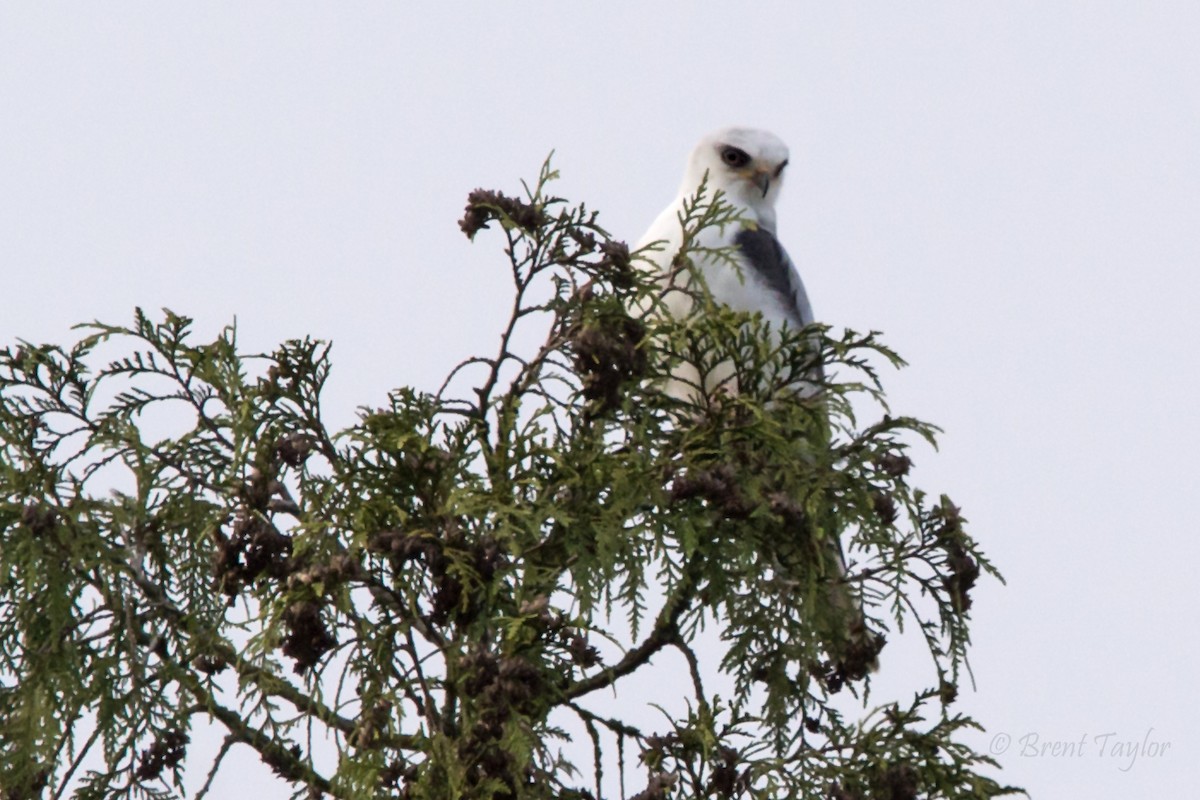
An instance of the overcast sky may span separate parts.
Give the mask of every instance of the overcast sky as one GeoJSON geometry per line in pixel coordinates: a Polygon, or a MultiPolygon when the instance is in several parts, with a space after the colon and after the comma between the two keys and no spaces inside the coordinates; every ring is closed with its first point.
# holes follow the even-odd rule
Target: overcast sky
{"type": "MultiPolygon", "coordinates": [[[[1005,779],[1042,798],[1183,796],[1193,790],[1198,753],[1197,630],[1197,341],[1200,336],[1200,5],[1186,3],[593,3],[589,4],[5,3],[0,8],[0,340],[67,341],[77,321],[129,321],[135,305],[190,314],[209,335],[236,316],[246,350],[309,334],[335,342],[329,417],[340,424],[399,384],[433,389],[454,362],[493,347],[508,305],[506,266],[494,238],[469,243],[455,225],[471,188],[518,189],[552,149],[563,176],[558,192],[600,210],[602,225],[633,242],[676,192],[688,151],[705,132],[734,123],[769,128],[792,146],[789,180],[779,205],[780,236],[802,270],[818,319],[838,327],[881,330],[912,366],[887,380],[894,408],[944,426],[942,451],[918,451],[916,483],[955,498],[1010,585],[982,584],[973,609],[977,689],[960,702],[989,728],[976,745],[997,748],[1005,779]],[[1031,754],[1035,743],[1085,742],[1076,757],[1031,754]],[[1114,743],[1157,742],[1156,755],[1113,757],[1114,743]]],[[[880,694],[925,686],[929,671],[885,655],[880,694]]],[[[266,784],[261,799],[287,796],[282,784],[266,784]]]]}

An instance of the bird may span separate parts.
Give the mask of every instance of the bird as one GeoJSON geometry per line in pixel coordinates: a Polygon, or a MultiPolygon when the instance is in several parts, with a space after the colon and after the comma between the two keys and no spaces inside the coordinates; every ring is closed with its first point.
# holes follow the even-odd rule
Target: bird
{"type": "MultiPolygon", "coordinates": [[[[775,333],[787,326],[796,331],[814,323],[812,306],[796,266],[777,238],[776,205],[789,161],[789,148],[779,137],[765,130],[731,126],[704,137],[691,153],[678,194],[657,217],[636,246],[645,268],[658,273],[663,281],[672,285],[663,295],[661,311],[677,319],[685,319],[693,310],[692,276],[673,269],[675,257],[684,243],[685,231],[680,219],[703,184],[710,200],[718,190],[740,222],[730,225],[714,225],[700,230],[688,247],[693,269],[702,278],[713,300],[741,312],[758,312],[775,333]]],[[[663,390],[670,396],[695,402],[719,384],[728,390],[731,367],[712,371],[702,382],[695,364],[680,364],[663,390]]],[[[820,378],[820,366],[814,366],[814,378],[820,378]]],[[[814,394],[813,383],[801,393],[814,394]]]]}
{"type": "MultiPolygon", "coordinates": [[[[776,206],[789,162],[789,147],[772,132],[746,127],[727,127],[706,136],[692,149],[677,196],[660,213],[635,247],[644,269],[649,270],[663,288],[660,302],[640,307],[644,316],[665,315],[683,321],[706,306],[697,303],[695,276],[699,276],[713,301],[736,311],[761,314],[768,335],[777,336],[784,327],[800,331],[815,323],[812,306],[798,269],[778,239],[776,206]],[[733,213],[725,224],[710,225],[696,232],[684,230],[689,208],[694,208],[702,185],[710,203],[718,190],[733,213]],[[686,240],[690,269],[682,268],[677,257],[686,240]]],[[[876,654],[883,641],[867,630],[861,601],[845,583],[846,564],[839,537],[832,530],[828,536],[828,602],[846,625],[834,647],[844,653],[849,642],[859,666],[849,670],[857,676],[877,668],[876,654]]],[[[704,370],[685,359],[674,365],[662,388],[665,394],[696,407],[717,392],[739,391],[731,382],[737,370],[732,364],[707,365],[704,370]]],[[[820,399],[824,378],[819,358],[814,358],[805,380],[792,387],[795,397],[820,399]]],[[[819,334],[807,337],[814,351],[818,347],[819,334]]]]}

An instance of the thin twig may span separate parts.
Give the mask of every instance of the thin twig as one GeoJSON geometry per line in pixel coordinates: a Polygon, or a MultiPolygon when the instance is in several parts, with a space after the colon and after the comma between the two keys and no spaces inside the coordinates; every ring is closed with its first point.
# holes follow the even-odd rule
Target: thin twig
{"type": "Polygon", "coordinates": [[[205,782],[197,794],[194,800],[202,800],[209,790],[218,770],[220,765],[236,740],[233,736],[227,734],[219,751],[215,758],[206,778],[205,782]]]}

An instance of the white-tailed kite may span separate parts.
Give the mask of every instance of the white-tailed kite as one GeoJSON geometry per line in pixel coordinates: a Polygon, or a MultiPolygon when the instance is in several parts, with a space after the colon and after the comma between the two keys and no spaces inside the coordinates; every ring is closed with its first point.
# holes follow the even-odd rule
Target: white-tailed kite
{"type": "MultiPolygon", "coordinates": [[[[689,286],[690,274],[700,274],[713,300],[742,312],[759,312],[774,332],[786,325],[796,331],[814,322],[812,309],[798,271],[776,236],[776,203],[789,155],[786,145],[770,132],[745,128],[726,128],[703,139],[692,151],[678,195],[657,218],[637,246],[646,267],[659,273],[667,286],[658,312],[683,320],[694,312],[695,293],[689,286]],[[686,236],[682,221],[704,183],[709,203],[718,189],[741,221],[702,228],[688,244],[687,255],[693,273],[675,262],[686,236]]],[[[833,574],[829,602],[846,613],[848,628],[835,648],[859,666],[847,668],[856,676],[876,666],[875,655],[883,642],[866,629],[859,602],[841,580],[846,570],[837,531],[828,531],[833,574]]],[[[683,363],[675,367],[664,391],[679,399],[693,400],[719,391],[738,390],[731,382],[732,366],[710,365],[702,379],[695,364],[683,363]]],[[[793,387],[799,396],[810,396],[818,392],[816,384],[805,381],[793,387]]],[[[810,377],[821,377],[819,362],[810,371],[810,377]]]]}
{"type": "MultiPolygon", "coordinates": [[[[727,128],[704,138],[692,152],[678,196],[664,209],[638,244],[639,250],[657,242],[662,248],[642,253],[648,265],[679,285],[687,285],[687,274],[671,275],[673,260],[683,244],[684,230],[679,219],[706,180],[708,201],[718,189],[725,200],[747,224],[704,227],[689,245],[689,257],[715,300],[737,311],[760,312],[775,331],[785,324],[795,331],[814,322],[813,314],[803,283],[791,259],[776,237],[776,202],[788,161],[788,148],[778,137],[766,131],[744,128],[727,128]],[[721,251],[735,254],[736,266],[721,251]]],[[[676,397],[694,396],[701,383],[695,367],[683,363],[665,390],[676,397]]],[[[691,313],[693,298],[687,290],[666,293],[662,306],[671,316],[682,319],[691,313]]],[[[703,391],[710,392],[729,378],[727,373],[706,376],[703,391]]]]}

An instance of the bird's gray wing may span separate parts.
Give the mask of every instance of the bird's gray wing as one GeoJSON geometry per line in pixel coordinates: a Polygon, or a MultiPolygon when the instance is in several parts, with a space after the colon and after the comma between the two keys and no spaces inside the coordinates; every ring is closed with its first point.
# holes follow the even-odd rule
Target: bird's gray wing
{"type": "Polygon", "coordinates": [[[744,229],[736,235],[735,242],[746,260],[747,264],[763,281],[770,291],[778,294],[784,301],[783,306],[790,311],[791,320],[798,328],[811,324],[814,320],[812,309],[800,276],[789,256],[772,232],[763,226],[752,229],[744,229]]]}
{"type": "MultiPolygon", "coordinates": [[[[790,258],[773,233],[762,225],[754,229],[743,229],[734,239],[751,270],[758,275],[769,290],[781,296],[789,313],[789,322],[801,328],[815,322],[811,305],[799,274],[790,258]]],[[[841,580],[847,572],[840,536],[833,535],[829,542],[833,568],[836,572],[829,588],[829,601],[844,619],[845,629],[834,634],[833,650],[845,669],[851,669],[860,676],[878,669],[878,653],[884,642],[866,626],[861,598],[841,580]]],[[[824,369],[818,358],[809,375],[811,383],[800,388],[800,394],[810,396],[820,393],[824,378],[824,369]]],[[[809,338],[815,352],[819,347],[819,336],[809,338]]]]}

